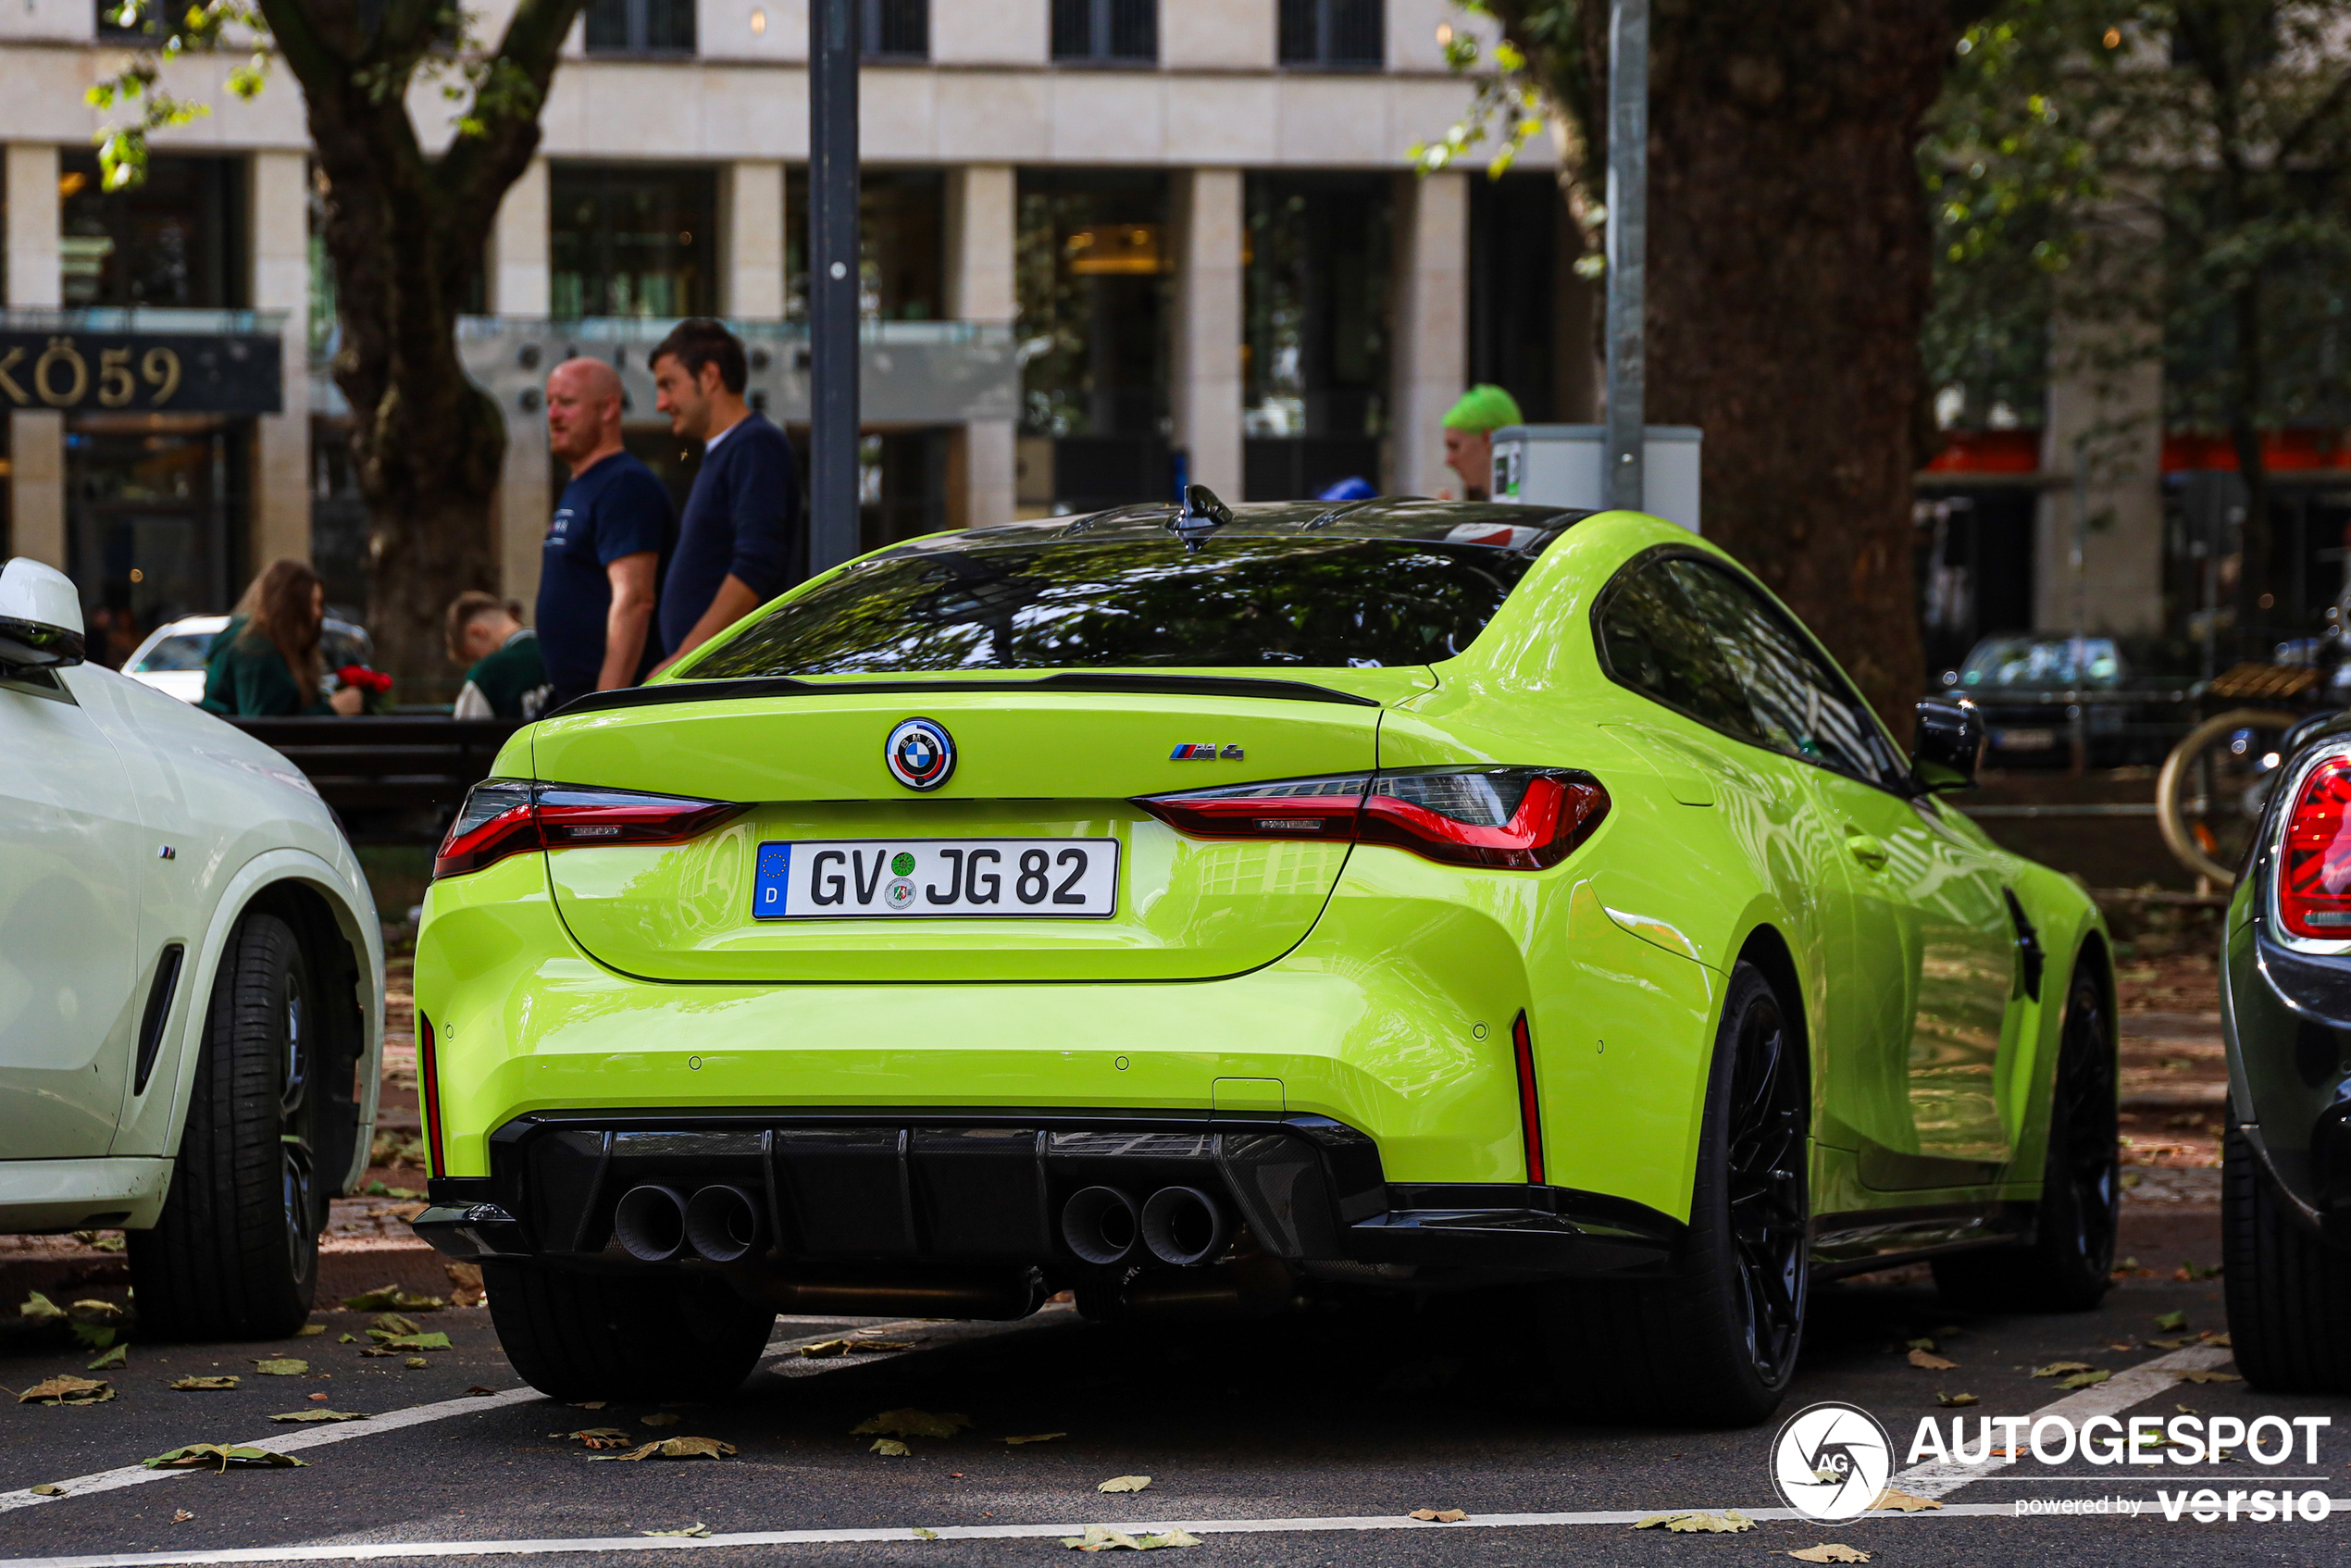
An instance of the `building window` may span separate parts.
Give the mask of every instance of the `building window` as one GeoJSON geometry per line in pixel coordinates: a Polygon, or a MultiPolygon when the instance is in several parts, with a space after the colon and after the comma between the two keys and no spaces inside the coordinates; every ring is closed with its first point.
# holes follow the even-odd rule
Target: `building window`
{"type": "Polygon", "coordinates": [[[1312,497],[1350,478],[1380,486],[1390,369],[1388,279],[1392,188],[1387,176],[1345,174],[1252,174],[1247,178],[1244,269],[1244,485],[1250,501],[1312,497]]]}
{"type": "MultiPolygon", "coordinates": [[[[944,314],[945,258],[944,238],[945,180],[939,169],[875,169],[865,171],[860,183],[860,314],[866,318],[912,321],[940,318],[944,314]]],[[[807,295],[807,179],[804,168],[793,167],[787,175],[785,236],[788,319],[805,319],[807,295]]]]}
{"type": "Polygon", "coordinates": [[[1346,69],[1378,69],[1384,64],[1384,0],[1280,0],[1278,54],[1283,66],[1346,69]]]}
{"type": "Polygon", "coordinates": [[[707,168],[556,164],[550,173],[551,253],[550,309],[554,317],[681,317],[712,312],[716,204],[715,173],[707,168]]]}
{"type": "Polygon", "coordinates": [[[1151,64],[1157,60],[1157,0],[1051,0],[1051,50],[1055,61],[1076,64],[1151,64]]]}
{"type": "Polygon", "coordinates": [[[878,60],[921,60],[928,58],[928,0],[861,0],[862,51],[865,58],[878,60]]]}
{"type": "Polygon", "coordinates": [[[67,306],[160,306],[237,309],[246,305],[243,181],[239,159],[212,156],[155,155],[141,186],[112,193],[104,193],[95,155],[67,152],[59,159],[61,298],[67,306]]]}
{"type": "Polygon", "coordinates": [[[695,0],[590,0],[584,8],[586,51],[591,54],[661,55],[691,54],[696,48],[695,0]]]}

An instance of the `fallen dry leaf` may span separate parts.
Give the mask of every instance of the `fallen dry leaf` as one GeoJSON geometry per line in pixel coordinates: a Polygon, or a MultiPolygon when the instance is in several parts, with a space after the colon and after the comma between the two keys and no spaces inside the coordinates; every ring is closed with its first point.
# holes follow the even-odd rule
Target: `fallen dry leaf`
{"type": "Polygon", "coordinates": [[[2153,1321],[2158,1329],[2168,1332],[2177,1332],[2186,1327],[2185,1311],[2175,1310],[2157,1316],[2153,1321]]]}
{"type": "Polygon", "coordinates": [[[268,1418],[275,1423],[301,1423],[341,1422],[365,1418],[364,1412],[319,1408],[275,1414],[268,1418]]]}
{"type": "Polygon", "coordinates": [[[1736,1510],[1719,1514],[1705,1512],[1660,1513],[1648,1516],[1631,1527],[1636,1529],[1661,1527],[1673,1533],[1738,1533],[1754,1529],[1753,1522],[1736,1510]]]}
{"type": "Polygon", "coordinates": [[[342,1300],[342,1305],[347,1310],[380,1313],[393,1311],[431,1312],[442,1308],[447,1304],[442,1298],[417,1295],[404,1291],[395,1284],[387,1284],[342,1300]]]}
{"type": "Polygon", "coordinates": [[[1889,1487],[1883,1491],[1870,1506],[1872,1510],[1897,1511],[1906,1513],[1942,1509],[1943,1504],[1938,1500],[1899,1491],[1889,1487]]]}
{"type": "Polygon", "coordinates": [[[99,1323],[118,1323],[126,1316],[123,1307],[118,1303],[99,1299],[83,1299],[73,1301],[68,1310],[69,1314],[85,1321],[99,1323]]]}
{"type": "Polygon", "coordinates": [[[1151,1486],[1151,1476],[1129,1475],[1115,1477],[1098,1484],[1097,1490],[1101,1493],[1138,1493],[1151,1486]]]}
{"type": "Polygon", "coordinates": [[[66,1317],[66,1313],[42,1292],[32,1291],[19,1306],[19,1313],[21,1318],[36,1322],[44,1322],[66,1317]]]}
{"type": "Polygon", "coordinates": [[[820,1359],[840,1356],[847,1352],[850,1342],[845,1338],[835,1338],[801,1346],[798,1353],[804,1358],[820,1359]]]}
{"type": "Polygon", "coordinates": [[[2094,1369],[2080,1372],[2058,1380],[2055,1387],[2065,1389],[2077,1389],[2100,1384],[2109,1379],[2113,1375],[2107,1370],[2094,1369]]]}
{"type": "Polygon", "coordinates": [[[910,1350],[917,1347],[914,1342],[877,1339],[853,1338],[847,1342],[851,1352],[858,1354],[878,1354],[910,1350]]]}
{"type": "Polygon", "coordinates": [[[578,1440],[592,1450],[630,1447],[634,1441],[633,1436],[625,1429],[616,1427],[592,1427],[566,1433],[550,1433],[548,1437],[560,1440],[578,1440]]]}
{"type": "Polygon", "coordinates": [[[1428,1522],[1455,1523],[1465,1520],[1468,1516],[1463,1510],[1450,1509],[1441,1511],[1424,1508],[1411,1512],[1406,1517],[1420,1521],[1428,1522]]]}
{"type": "Polygon", "coordinates": [[[1068,1436],[1064,1431],[1005,1437],[999,1440],[1008,1445],[1016,1446],[1057,1439],[1068,1436]]]}
{"type": "Polygon", "coordinates": [[[2036,1378],[2055,1376],[2074,1373],[2095,1370],[2089,1363],[2072,1361],[2057,1361],[2033,1370],[2031,1375],[2036,1378]]]}
{"type": "Polygon", "coordinates": [[[193,1391],[234,1389],[240,1386],[240,1378],[234,1375],[185,1375],[171,1382],[169,1387],[175,1390],[193,1391]]]}
{"type": "Polygon", "coordinates": [[[182,1509],[175,1512],[169,1523],[177,1524],[188,1522],[193,1520],[196,1516],[193,1512],[182,1509]]]}
{"type": "Polygon", "coordinates": [[[85,1369],[92,1371],[122,1368],[127,1365],[127,1343],[118,1343],[96,1359],[87,1364],[85,1369]]]}
{"type": "Polygon", "coordinates": [[[1980,1403],[1979,1397],[1972,1393],[1948,1394],[1937,1389],[1936,1397],[1940,1405],[1948,1408],[1972,1406],[1980,1403]]]}
{"type": "Polygon", "coordinates": [[[294,1457],[255,1447],[224,1445],[216,1443],[197,1443],[178,1448],[142,1462],[148,1468],[186,1468],[213,1465],[223,1471],[231,1466],[249,1467],[302,1467],[306,1462],[294,1457]]]}
{"type": "Polygon", "coordinates": [[[2214,1369],[2182,1369],[2175,1374],[2183,1381],[2199,1384],[2210,1384],[2234,1382],[2242,1380],[2238,1375],[2224,1373],[2214,1369]]]}
{"type": "Polygon", "coordinates": [[[1936,1341],[1932,1338],[1919,1338],[1907,1340],[1907,1349],[1934,1351],[1938,1349],[1936,1341]]]}
{"type": "Polygon", "coordinates": [[[446,1332],[433,1331],[410,1334],[389,1338],[382,1341],[383,1348],[390,1350],[431,1351],[452,1350],[453,1346],[446,1332]]]}
{"type": "Polygon", "coordinates": [[[1175,1529],[1162,1534],[1132,1537],[1106,1525],[1088,1525],[1083,1536],[1061,1538],[1066,1548],[1090,1552],[1118,1549],[1142,1550],[1200,1545],[1198,1538],[1180,1529],[1175,1529]]]}
{"type": "Polygon", "coordinates": [[[648,1426],[665,1426],[678,1425],[682,1418],[674,1412],[655,1412],[640,1418],[640,1424],[648,1426]]]}
{"type": "Polygon", "coordinates": [[[570,1408],[594,1411],[605,1408],[608,1401],[602,1400],[574,1402],[570,1408]]]}
{"type": "Polygon", "coordinates": [[[1927,1370],[1954,1370],[1959,1363],[1925,1350],[1913,1348],[1909,1350],[1907,1358],[1909,1365],[1927,1370]]]}
{"type": "Polygon", "coordinates": [[[399,1313],[384,1313],[372,1319],[367,1331],[371,1338],[381,1339],[419,1333],[423,1327],[414,1319],[399,1313]]]}
{"type": "Polygon", "coordinates": [[[310,1370],[308,1361],[296,1358],[269,1358],[254,1361],[257,1375],[292,1376],[305,1375],[310,1370]]]}
{"type": "Polygon", "coordinates": [[[403,1365],[409,1369],[424,1369],[429,1367],[430,1363],[426,1357],[419,1355],[407,1357],[403,1365]]]}
{"type": "Polygon", "coordinates": [[[940,1538],[936,1531],[918,1526],[912,1528],[912,1533],[918,1538],[926,1540],[936,1540],[940,1538]]]}
{"type": "Polygon", "coordinates": [[[1789,1550],[1785,1554],[1797,1560],[1817,1563],[1865,1563],[1871,1561],[1870,1554],[1840,1543],[1823,1543],[1813,1548],[1789,1550]]]}
{"type": "Polygon", "coordinates": [[[444,1263],[444,1271],[453,1287],[452,1299],[454,1304],[462,1307],[480,1304],[485,1298],[483,1276],[479,1264],[460,1262],[444,1263]]]}
{"type": "Polygon", "coordinates": [[[699,1521],[690,1525],[680,1528],[663,1530],[641,1530],[641,1535],[653,1537],[708,1537],[713,1534],[708,1527],[699,1521]]]}
{"type": "Polygon", "coordinates": [[[35,1495],[47,1496],[59,1496],[66,1495],[65,1488],[55,1484],[40,1484],[30,1488],[35,1495]]]}
{"type": "Polygon", "coordinates": [[[469,1387],[463,1392],[467,1396],[492,1396],[496,1391],[485,1386],[474,1385],[469,1387]]]}
{"type": "Polygon", "coordinates": [[[107,1401],[115,1398],[115,1392],[106,1381],[59,1374],[19,1394],[18,1403],[39,1403],[53,1406],[78,1406],[107,1401]]]}
{"type": "Polygon", "coordinates": [[[905,1442],[891,1437],[877,1437],[871,1446],[869,1451],[882,1456],[892,1457],[909,1456],[912,1450],[905,1442]]]}
{"type": "Polygon", "coordinates": [[[2233,1342],[2230,1333],[2208,1333],[2206,1338],[2206,1342],[2210,1345],[2226,1348],[2233,1348],[2233,1342]]]}
{"type": "Polygon", "coordinates": [[[972,1425],[970,1417],[960,1413],[935,1413],[913,1408],[902,1408],[884,1412],[852,1427],[851,1435],[885,1435],[903,1437],[950,1438],[972,1425]]]}
{"type": "Polygon", "coordinates": [[[591,1460],[635,1462],[656,1457],[667,1459],[718,1458],[733,1456],[737,1451],[734,1446],[711,1438],[697,1437],[678,1437],[649,1442],[626,1453],[591,1455],[591,1460]]]}
{"type": "Polygon", "coordinates": [[[298,1329],[295,1338],[305,1338],[324,1335],[327,1325],[313,1323],[305,1325],[298,1329]]]}

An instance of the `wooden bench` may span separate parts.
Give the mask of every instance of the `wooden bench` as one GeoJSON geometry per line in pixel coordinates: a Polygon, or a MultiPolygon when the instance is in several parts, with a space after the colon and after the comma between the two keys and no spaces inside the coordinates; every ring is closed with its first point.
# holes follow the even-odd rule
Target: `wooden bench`
{"type": "Polygon", "coordinates": [[[436,844],[471,786],[488,776],[500,747],[521,726],[519,720],[454,718],[428,716],[239,717],[226,721],[279,752],[305,776],[338,815],[353,843],[436,844]]]}

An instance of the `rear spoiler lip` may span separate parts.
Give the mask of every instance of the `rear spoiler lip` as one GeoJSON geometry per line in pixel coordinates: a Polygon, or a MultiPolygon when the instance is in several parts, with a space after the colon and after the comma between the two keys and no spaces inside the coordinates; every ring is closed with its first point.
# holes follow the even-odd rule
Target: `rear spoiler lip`
{"type": "Polygon", "coordinates": [[[1066,671],[1030,679],[899,679],[876,681],[820,682],[783,677],[679,681],[593,692],[573,700],[543,717],[550,719],[637,707],[743,699],[877,693],[950,695],[969,691],[1164,694],[1317,702],[1375,708],[1384,705],[1376,699],[1307,682],[1277,678],[1066,671]]]}

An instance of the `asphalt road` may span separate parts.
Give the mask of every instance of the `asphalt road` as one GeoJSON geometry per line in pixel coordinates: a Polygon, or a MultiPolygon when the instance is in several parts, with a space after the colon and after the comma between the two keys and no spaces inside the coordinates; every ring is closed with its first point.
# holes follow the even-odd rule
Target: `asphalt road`
{"type": "MultiPolygon", "coordinates": [[[[1828,1525],[1785,1517],[1766,1459],[1773,1431],[1675,1432],[1588,1425],[1549,1401],[1542,1388],[1539,1322],[1526,1299],[1503,1293],[1407,1306],[1356,1301],[1255,1324],[1104,1328],[1057,1307],[1020,1325],[779,1323],[778,1351],[728,1400],[694,1406],[573,1409],[520,1389],[479,1307],[430,1314],[454,1346],[417,1369],[343,1342],[370,1314],[323,1311],[323,1334],[267,1347],[132,1346],[110,1402],[82,1407],[9,1405],[0,1414],[0,1564],[134,1553],[141,1561],[240,1562],[357,1560],[376,1542],[428,1561],[529,1540],[565,1562],[607,1562],[645,1547],[682,1550],[692,1562],[984,1565],[1075,1561],[1059,1540],[1088,1524],[1190,1524],[1201,1541],[1181,1562],[1316,1564],[1755,1562],[1757,1554],[1844,1542],[1884,1564],[2343,1562],[2351,1500],[2322,1523],[2169,1522],[2151,1505],[2157,1489],[2278,1487],[2351,1500],[2351,1400],[2283,1398],[2152,1372],[2131,1412],[2330,1417],[2314,1462],[2145,1468],[2023,1462],[1946,1490],[1943,1510],[1828,1525]],[[178,1444],[258,1441],[284,1445],[305,1467],[209,1474],[114,1474],[178,1444]],[[717,1438],[738,1450],[733,1458],[600,1462],[559,1434],[591,1426],[717,1438]],[[970,1417],[970,1430],[886,1458],[849,1429],[878,1412],[908,1407],[970,1417]],[[1685,1535],[1630,1528],[1637,1513],[1730,1508],[1760,1516],[1747,1533],[1685,1535]],[[2145,1498],[2140,1516],[2015,1517],[2019,1499],[2145,1498]],[[917,1346],[889,1354],[804,1359],[792,1344],[848,1331],[917,1346]],[[369,1420],[330,1425],[272,1425],[271,1414],[319,1407],[366,1412],[369,1420]],[[186,1375],[239,1375],[235,1390],[185,1393],[167,1385],[186,1375]],[[260,1376],[252,1363],[278,1355],[308,1361],[306,1375],[260,1376]],[[1139,1496],[1103,1496],[1099,1482],[1133,1474],[1152,1478],[1139,1496]],[[1402,1517],[1417,1508],[1466,1510],[1466,1522],[1418,1525],[1402,1517]],[[805,1532],[887,1531],[887,1539],[809,1539],[805,1532]],[[711,1539],[647,1537],[701,1524],[711,1539]]],[[[2120,1373],[2160,1359],[2227,1365],[2225,1350],[2166,1350],[2158,1317],[2182,1312],[2188,1332],[2224,1329],[2219,1281],[2172,1278],[2173,1252],[2210,1259],[2200,1221],[2183,1215],[2154,1239],[2163,1269],[2121,1282],[2099,1312],[2077,1316],[1964,1316],[1920,1283],[1847,1284],[1821,1290],[1790,1411],[1824,1399],[1863,1406],[1906,1448],[1922,1415],[1949,1416],[1936,1391],[1978,1396],[1965,1414],[2026,1414],[2067,1396],[2030,1370],[2068,1359],[2120,1373]],[[1910,1365],[1907,1342],[1923,1337],[1958,1366],[1945,1372],[1910,1365]]],[[[19,1389],[88,1362],[53,1348],[0,1359],[0,1381],[19,1389]]]]}

